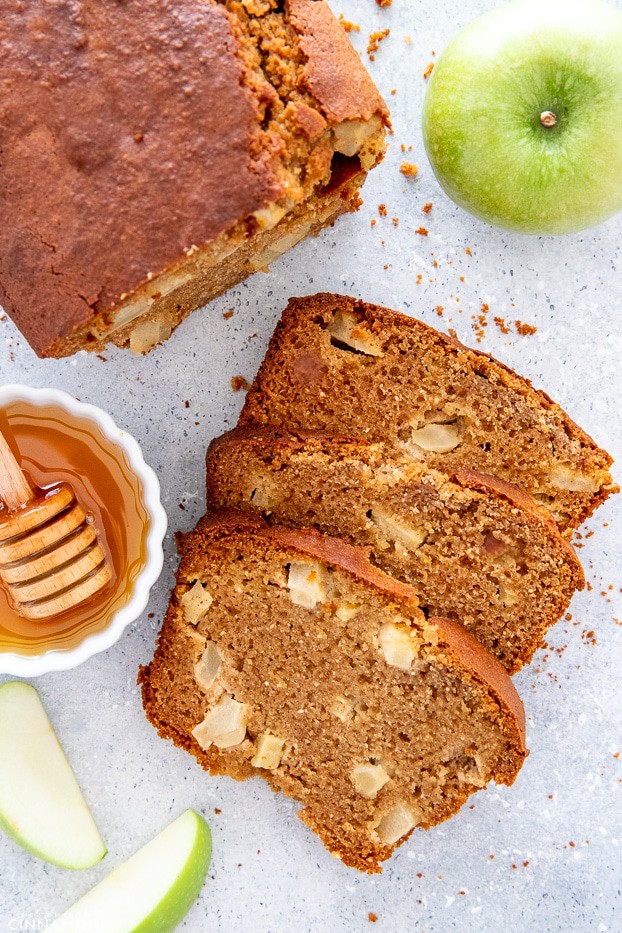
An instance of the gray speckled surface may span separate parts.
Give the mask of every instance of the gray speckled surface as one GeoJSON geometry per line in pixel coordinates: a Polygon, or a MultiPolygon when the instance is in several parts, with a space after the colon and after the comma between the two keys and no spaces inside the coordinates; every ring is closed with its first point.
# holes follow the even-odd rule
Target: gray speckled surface
{"type": "Polygon", "coordinates": [[[0,835],[0,931],[39,929],[189,805],[205,813],[214,830],[214,863],[200,899],[181,928],[186,931],[349,931],[370,929],[368,913],[376,913],[380,931],[599,931],[620,930],[620,794],[621,651],[619,554],[622,497],[608,503],[591,522],[580,553],[593,591],[577,595],[570,620],[557,625],[549,642],[563,651],[540,651],[534,664],[515,679],[527,707],[530,756],[514,787],[480,792],[456,819],[428,832],[416,832],[378,878],[360,877],[333,860],[296,818],[294,804],[271,793],[260,780],[240,784],[204,775],[187,755],[162,742],[144,719],[135,682],[138,665],[150,658],[176,563],[172,531],[190,528],[203,510],[203,454],[208,440],[234,422],[243,398],[229,388],[232,375],[253,376],[287,296],[324,289],[349,292],[420,316],[430,324],[454,327],[463,342],[475,342],[471,318],[485,301],[495,315],[536,324],[535,336],[504,335],[491,321],[481,346],[550,391],[618,460],[622,460],[621,376],[622,216],[587,234],[557,239],[520,238],[485,227],[451,204],[438,189],[421,148],[419,113],[425,86],[421,71],[459,27],[490,6],[488,0],[395,0],[392,8],[380,11],[372,0],[335,0],[334,7],[362,25],[353,42],[363,51],[372,29],[392,28],[370,67],[392,106],[395,131],[387,159],[368,181],[363,210],[292,253],[189,319],[167,344],[139,360],[120,350],[106,353],[107,362],[83,354],[69,361],[38,361],[8,320],[0,324],[0,379],[61,388],[104,407],[141,442],[145,457],[158,472],[170,521],[164,572],[145,615],[131,627],[116,647],[72,672],[43,677],[36,682],[109,847],[109,856],[91,872],[71,873],[40,863],[0,835]],[[417,180],[405,180],[398,171],[401,143],[414,148],[407,156],[422,167],[417,180]],[[380,202],[386,203],[389,217],[369,226],[380,202]],[[594,630],[598,644],[585,643],[583,631],[594,630]],[[413,233],[422,223],[430,230],[427,238],[413,233]],[[438,304],[446,308],[442,321],[434,311],[438,304]],[[429,218],[420,208],[432,200],[429,218]]]}

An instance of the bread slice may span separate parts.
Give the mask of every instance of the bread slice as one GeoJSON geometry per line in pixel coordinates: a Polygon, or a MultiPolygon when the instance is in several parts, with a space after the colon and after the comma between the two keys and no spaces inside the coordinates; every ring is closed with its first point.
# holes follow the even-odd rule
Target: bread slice
{"type": "Polygon", "coordinates": [[[259,423],[289,430],[324,430],[336,434],[349,434],[387,443],[388,449],[404,451],[432,466],[450,473],[468,467],[519,485],[551,510],[562,529],[575,528],[617,488],[608,469],[613,461],[548,396],[492,358],[469,349],[413,318],[345,296],[321,294],[291,300],[274,333],[265,359],[246,400],[240,423],[259,423]]]}
{"type": "Polygon", "coordinates": [[[428,827],[453,815],[470,795],[493,780],[511,785],[525,757],[523,706],[507,674],[476,640],[451,620],[424,618],[413,590],[371,566],[362,550],[312,531],[270,527],[257,517],[225,511],[202,520],[194,531],[181,538],[181,564],[154,660],[140,672],[146,714],[162,735],[190,751],[207,770],[241,780],[258,775],[303,805],[300,816],[334,855],[361,871],[374,872],[417,825],[428,827]]]}
{"type": "Polygon", "coordinates": [[[584,587],[584,575],[573,548],[560,534],[549,513],[518,488],[467,469],[448,476],[400,453],[386,459],[382,445],[354,439],[306,435],[287,435],[264,428],[238,429],[212,442],[207,454],[207,499],[210,506],[253,510],[274,522],[292,527],[311,526],[326,534],[346,537],[354,544],[369,548],[372,562],[386,572],[416,589],[420,604],[429,614],[449,617],[461,622],[512,673],[530,661],[547,629],[565,613],[575,590],[584,587]]]}

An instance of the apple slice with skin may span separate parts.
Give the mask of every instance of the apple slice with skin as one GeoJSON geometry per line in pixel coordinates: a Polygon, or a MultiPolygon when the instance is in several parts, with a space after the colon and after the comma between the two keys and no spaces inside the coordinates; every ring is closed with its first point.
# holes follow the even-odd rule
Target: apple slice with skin
{"type": "Polygon", "coordinates": [[[211,832],[205,820],[193,810],[188,810],[124,863],[116,868],[96,886],[47,928],[49,933],[148,933],[169,933],[179,924],[195,901],[205,881],[211,858],[211,832]]]}
{"type": "Polygon", "coordinates": [[[71,768],[55,734],[36,690],[23,682],[10,682],[0,687],[0,826],[15,841],[36,856],[50,863],[66,868],[85,869],[100,861],[106,853],[106,849],[71,768]]]}

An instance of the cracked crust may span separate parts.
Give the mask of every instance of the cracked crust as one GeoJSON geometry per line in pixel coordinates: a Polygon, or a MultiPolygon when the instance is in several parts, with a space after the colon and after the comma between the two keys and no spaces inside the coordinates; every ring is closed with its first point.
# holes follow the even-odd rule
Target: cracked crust
{"type": "MultiPolygon", "coordinates": [[[[296,0],[291,13],[272,0],[218,3],[211,0],[147,0],[139,4],[103,4],[90,0],[66,0],[34,6],[25,0],[13,0],[4,12],[0,40],[0,148],[3,152],[0,210],[9,221],[0,229],[0,300],[38,354],[60,356],[81,348],[99,349],[109,340],[127,343],[134,322],[148,320],[157,340],[166,337],[191,308],[259,268],[245,246],[257,236],[257,249],[280,249],[331,222],[341,212],[326,205],[333,158],[340,145],[333,133],[335,113],[353,112],[345,80],[330,89],[317,76],[354,68],[362,75],[355,81],[362,94],[360,119],[371,125],[357,177],[359,186],[367,169],[382,156],[387,110],[363,67],[343,46],[343,31],[322,2],[296,0]],[[317,44],[309,32],[317,22],[324,40],[317,44]],[[306,215],[296,226],[291,219],[306,204],[306,215]],[[239,261],[233,270],[230,257],[238,249],[239,261]],[[33,73],[51,76],[48,80],[33,80],[33,73]],[[326,40],[334,30],[334,48],[326,40]]],[[[348,208],[357,207],[356,195],[348,192],[348,208]]]]}

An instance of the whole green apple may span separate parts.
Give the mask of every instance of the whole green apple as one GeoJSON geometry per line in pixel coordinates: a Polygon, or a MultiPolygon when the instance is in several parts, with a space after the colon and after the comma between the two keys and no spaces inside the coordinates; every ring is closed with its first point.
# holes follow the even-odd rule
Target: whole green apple
{"type": "Polygon", "coordinates": [[[513,0],[476,20],[457,35],[439,59],[430,81],[424,105],[423,130],[426,149],[436,176],[447,194],[458,204],[485,221],[513,231],[535,234],[560,234],[574,232],[594,226],[622,209],[622,13],[601,0],[513,0]]]}

